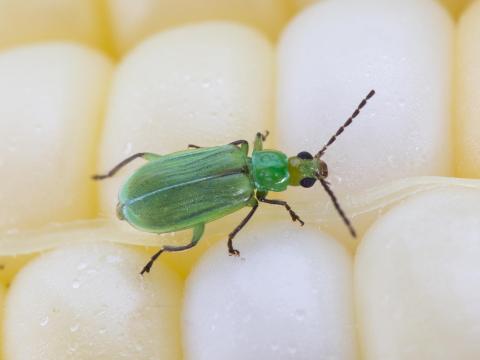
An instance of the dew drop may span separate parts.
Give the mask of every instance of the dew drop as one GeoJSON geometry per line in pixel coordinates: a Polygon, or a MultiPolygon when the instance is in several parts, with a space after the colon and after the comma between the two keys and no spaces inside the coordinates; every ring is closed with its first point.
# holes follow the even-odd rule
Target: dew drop
{"type": "Polygon", "coordinates": [[[288,347],[288,349],[287,350],[290,355],[295,355],[297,352],[297,348],[295,347],[288,347]]]}
{"type": "Polygon", "coordinates": [[[306,313],[305,310],[300,310],[300,309],[295,311],[295,318],[299,321],[303,321],[305,318],[306,313]]]}
{"type": "Polygon", "coordinates": [[[78,344],[75,343],[75,344],[69,346],[68,351],[69,354],[72,354],[76,352],[78,348],[78,344]]]}
{"type": "Polygon", "coordinates": [[[41,327],[45,327],[49,322],[49,318],[50,317],[46,316],[42,319],[41,320],[39,324],[41,327]]]}

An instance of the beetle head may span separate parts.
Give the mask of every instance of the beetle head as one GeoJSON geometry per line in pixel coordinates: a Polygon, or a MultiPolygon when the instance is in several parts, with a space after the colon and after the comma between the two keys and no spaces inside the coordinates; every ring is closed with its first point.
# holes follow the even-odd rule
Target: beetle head
{"type": "Polygon", "coordinates": [[[289,185],[294,186],[301,186],[307,188],[309,188],[313,186],[317,180],[325,179],[328,175],[328,168],[326,163],[319,158],[315,157],[315,159],[309,152],[303,151],[293,157],[290,157],[288,161],[288,167],[290,176],[289,185]]]}

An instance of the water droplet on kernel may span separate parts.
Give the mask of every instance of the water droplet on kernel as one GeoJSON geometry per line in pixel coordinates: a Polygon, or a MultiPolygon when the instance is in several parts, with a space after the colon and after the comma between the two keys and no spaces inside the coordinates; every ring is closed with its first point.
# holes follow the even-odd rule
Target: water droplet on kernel
{"type": "Polygon", "coordinates": [[[305,318],[306,313],[305,310],[300,310],[300,309],[295,311],[295,318],[299,321],[303,321],[305,318]]]}
{"type": "Polygon", "coordinates": [[[41,320],[39,324],[40,326],[45,327],[49,322],[49,318],[50,317],[46,316],[42,319],[41,320]]]}
{"type": "Polygon", "coordinates": [[[77,289],[81,286],[79,285],[81,285],[79,280],[77,279],[75,279],[72,283],[72,288],[77,289]]]}
{"type": "Polygon", "coordinates": [[[295,355],[297,352],[297,348],[295,347],[288,347],[288,353],[291,355],[295,355]]]}

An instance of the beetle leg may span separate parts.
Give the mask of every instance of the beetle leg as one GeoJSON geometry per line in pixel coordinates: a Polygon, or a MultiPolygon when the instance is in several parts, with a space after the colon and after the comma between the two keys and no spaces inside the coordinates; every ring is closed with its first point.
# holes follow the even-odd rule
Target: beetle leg
{"type": "Polygon", "coordinates": [[[257,199],[261,202],[267,203],[270,204],[284,206],[289,213],[292,219],[293,222],[298,221],[301,225],[302,226],[304,225],[304,221],[302,221],[300,217],[296,214],[288,204],[286,201],[270,199],[265,198],[266,194],[257,192],[257,199]]]}
{"type": "Polygon", "coordinates": [[[195,246],[201,238],[204,232],[205,225],[203,223],[196,225],[193,229],[193,234],[191,242],[189,244],[181,246],[167,246],[169,245],[164,246],[157,252],[152,256],[149,262],[145,265],[140,274],[142,275],[146,273],[150,272],[152,266],[159,256],[164,252],[174,252],[187,250],[195,246]]]}
{"type": "Polygon", "coordinates": [[[245,155],[248,155],[249,147],[248,141],[244,140],[236,140],[238,141],[231,142],[230,145],[234,145],[236,146],[240,145],[240,149],[244,152],[245,155]]]}
{"type": "Polygon", "coordinates": [[[134,160],[140,157],[141,157],[148,161],[156,159],[162,156],[153,153],[141,152],[139,153],[133,154],[133,155],[125,159],[118,164],[106,174],[102,175],[97,174],[92,176],[93,181],[94,180],[102,180],[113,176],[122,168],[134,160]]]}
{"type": "Polygon", "coordinates": [[[241,255],[239,251],[233,248],[233,244],[232,241],[233,239],[237,234],[248,222],[252,217],[256,211],[258,207],[258,203],[254,198],[254,201],[252,205],[252,209],[250,211],[247,215],[237,227],[229,234],[228,239],[228,247],[229,255],[233,255],[237,256],[241,255]]]}
{"type": "Polygon", "coordinates": [[[254,143],[254,151],[259,151],[263,150],[263,140],[264,142],[267,138],[269,134],[269,132],[267,129],[264,134],[257,132],[254,143]]]}
{"type": "MultiPolygon", "coordinates": [[[[238,140],[228,144],[237,146],[240,145],[240,149],[243,150],[246,155],[248,154],[249,145],[247,141],[245,140],[238,140]]],[[[193,144],[189,144],[188,147],[188,148],[192,148],[196,149],[201,148],[203,147],[199,146],[193,144]]]]}

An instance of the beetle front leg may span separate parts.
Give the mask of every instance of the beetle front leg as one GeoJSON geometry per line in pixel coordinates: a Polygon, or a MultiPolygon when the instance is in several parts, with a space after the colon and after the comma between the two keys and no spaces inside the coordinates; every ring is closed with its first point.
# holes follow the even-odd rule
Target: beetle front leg
{"type": "Polygon", "coordinates": [[[264,134],[257,132],[254,143],[254,151],[259,151],[263,150],[263,142],[266,141],[266,140],[269,135],[269,131],[267,129],[264,134]]]}
{"type": "Polygon", "coordinates": [[[162,156],[153,153],[141,152],[139,153],[133,154],[133,155],[125,159],[118,164],[106,174],[102,175],[97,174],[92,176],[93,181],[94,180],[101,180],[112,177],[122,168],[134,160],[140,157],[141,157],[148,161],[154,160],[162,156]]]}
{"type": "Polygon", "coordinates": [[[301,225],[302,226],[304,225],[304,221],[302,221],[300,217],[296,214],[288,204],[286,201],[279,200],[269,199],[266,198],[267,193],[257,192],[257,199],[261,202],[262,202],[270,204],[283,206],[289,213],[292,219],[293,222],[298,221],[301,225]]]}
{"type": "Polygon", "coordinates": [[[248,222],[252,217],[256,211],[258,207],[258,203],[257,200],[253,199],[252,204],[252,208],[245,218],[242,221],[229,235],[228,238],[228,247],[229,255],[233,255],[237,256],[241,255],[239,251],[233,248],[233,239],[237,234],[248,222]]]}
{"type": "Polygon", "coordinates": [[[142,275],[145,273],[149,273],[154,263],[160,255],[164,252],[174,252],[187,250],[195,246],[202,237],[204,232],[205,226],[204,224],[197,224],[193,229],[193,235],[190,243],[186,245],[182,246],[169,246],[167,245],[162,247],[158,252],[153,255],[148,263],[144,267],[140,273],[142,275]]]}

